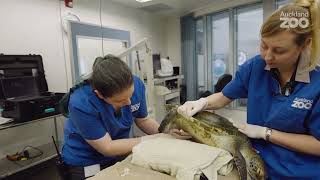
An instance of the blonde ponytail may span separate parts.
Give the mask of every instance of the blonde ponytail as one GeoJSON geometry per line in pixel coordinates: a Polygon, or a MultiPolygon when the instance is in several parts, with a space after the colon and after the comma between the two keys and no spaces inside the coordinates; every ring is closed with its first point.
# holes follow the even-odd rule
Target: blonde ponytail
{"type": "Polygon", "coordinates": [[[295,3],[296,5],[307,8],[309,9],[311,21],[311,36],[312,40],[311,49],[311,54],[310,69],[314,69],[317,66],[319,66],[320,60],[320,5],[318,0],[296,0],[295,3]]]}

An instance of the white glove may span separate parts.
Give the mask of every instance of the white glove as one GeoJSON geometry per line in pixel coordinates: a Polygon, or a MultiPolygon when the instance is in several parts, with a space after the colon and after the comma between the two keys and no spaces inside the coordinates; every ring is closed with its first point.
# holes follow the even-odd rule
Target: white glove
{"type": "Polygon", "coordinates": [[[263,139],[266,140],[266,132],[267,128],[265,127],[260,126],[256,125],[248,124],[246,123],[236,122],[232,120],[228,120],[233,124],[234,127],[238,128],[239,131],[251,138],[259,139],[263,139]]]}
{"type": "Polygon", "coordinates": [[[208,102],[206,98],[200,98],[199,100],[193,101],[188,101],[178,108],[178,112],[185,115],[190,117],[197,113],[198,112],[204,110],[207,106],[208,102]]]}

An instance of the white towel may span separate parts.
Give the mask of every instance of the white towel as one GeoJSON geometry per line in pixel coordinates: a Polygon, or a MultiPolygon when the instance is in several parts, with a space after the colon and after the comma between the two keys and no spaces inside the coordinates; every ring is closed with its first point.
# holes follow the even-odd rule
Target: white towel
{"type": "Polygon", "coordinates": [[[217,148],[202,144],[191,142],[192,141],[174,139],[166,137],[158,137],[158,138],[147,140],[140,143],[133,148],[133,154],[131,163],[154,170],[169,174],[179,180],[199,180],[201,173],[204,173],[209,180],[216,180],[218,171],[224,175],[228,174],[233,169],[232,157],[229,152],[222,149],[217,148]]]}

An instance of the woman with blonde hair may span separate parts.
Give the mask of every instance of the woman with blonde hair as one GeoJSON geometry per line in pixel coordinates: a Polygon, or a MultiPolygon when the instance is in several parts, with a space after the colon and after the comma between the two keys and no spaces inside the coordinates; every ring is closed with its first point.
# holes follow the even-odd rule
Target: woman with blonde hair
{"type": "Polygon", "coordinates": [[[188,101],[177,110],[189,117],[202,110],[222,108],[234,100],[240,98],[248,98],[247,111],[247,123],[243,124],[234,120],[233,125],[250,138],[254,147],[260,154],[266,164],[268,177],[272,179],[320,179],[320,73],[318,69],[320,49],[319,45],[320,35],[320,13],[318,0],[298,0],[293,3],[280,8],[267,18],[261,28],[261,34],[260,55],[254,57],[242,65],[236,73],[235,77],[220,93],[216,93],[206,98],[202,98],[196,101],[188,101]]]}

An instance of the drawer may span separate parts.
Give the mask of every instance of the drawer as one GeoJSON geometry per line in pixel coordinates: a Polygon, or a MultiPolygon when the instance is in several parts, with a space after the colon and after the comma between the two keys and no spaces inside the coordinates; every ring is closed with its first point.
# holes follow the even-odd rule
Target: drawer
{"type": "Polygon", "coordinates": [[[178,91],[176,92],[170,93],[165,95],[165,100],[169,100],[180,96],[180,92],[178,91]]]}

